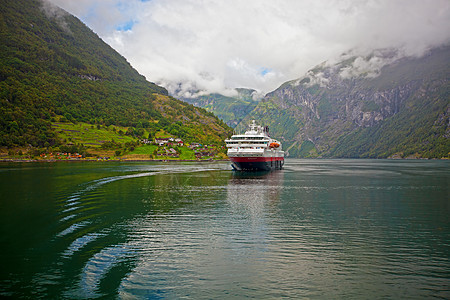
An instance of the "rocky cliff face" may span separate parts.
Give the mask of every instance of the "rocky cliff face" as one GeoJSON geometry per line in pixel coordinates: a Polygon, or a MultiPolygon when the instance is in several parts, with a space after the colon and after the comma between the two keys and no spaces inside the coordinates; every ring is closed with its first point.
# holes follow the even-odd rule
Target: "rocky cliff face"
{"type": "Polygon", "coordinates": [[[400,58],[396,51],[378,51],[367,57],[348,57],[336,64],[323,64],[308,72],[304,77],[284,84],[273,92],[269,93],[257,107],[244,121],[245,124],[251,118],[262,119],[265,125],[269,125],[273,135],[280,138],[284,141],[290,155],[296,157],[388,157],[395,154],[403,156],[415,153],[419,156],[426,157],[448,156],[450,149],[448,138],[449,132],[448,112],[449,108],[450,46],[432,50],[421,58],[400,58]],[[390,140],[395,135],[396,141],[390,140]]]}

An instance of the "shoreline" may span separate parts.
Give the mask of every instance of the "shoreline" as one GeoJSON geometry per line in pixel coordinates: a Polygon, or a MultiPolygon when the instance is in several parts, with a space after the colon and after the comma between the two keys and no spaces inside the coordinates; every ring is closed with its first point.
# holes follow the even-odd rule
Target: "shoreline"
{"type": "Polygon", "coordinates": [[[14,162],[21,163],[29,163],[36,162],[40,163],[63,162],[219,162],[230,161],[227,159],[219,159],[197,160],[191,160],[185,159],[173,160],[175,159],[167,160],[161,159],[155,160],[157,159],[111,159],[107,160],[99,159],[100,160],[94,159],[66,159],[62,160],[50,159],[0,159],[0,163],[14,162]]]}
{"type": "MultiPolygon", "coordinates": [[[[226,162],[230,159],[208,159],[204,160],[188,159],[131,159],[111,159],[107,160],[103,159],[66,159],[62,160],[50,159],[15,159],[1,158],[0,163],[43,163],[66,162],[166,162],[170,163],[177,162],[197,162],[201,163],[208,162],[226,162]]],[[[450,159],[446,158],[431,158],[433,159],[425,158],[326,158],[327,159],[347,159],[356,160],[360,159],[362,160],[367,159],[400,161],[431,160],[441,160],[445,161],[450,159]]],[[[301,159],[314,160],[320,160],[325,158],[299,158],[301,159]]]]}

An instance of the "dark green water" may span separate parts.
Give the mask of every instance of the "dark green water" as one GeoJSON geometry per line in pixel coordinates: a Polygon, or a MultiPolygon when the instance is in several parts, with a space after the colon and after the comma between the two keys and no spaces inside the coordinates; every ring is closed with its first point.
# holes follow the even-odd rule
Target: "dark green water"
{"type": "Polygon", "coordinates": [[[41,163],[0,164],[0,220],[1,246],[0,295],[14,298],[53,299],[115,298],[124,299],[227,299],[240,298],[399,299],[450,298],[450,162],[442,161],[334,160],[286,160],[285,170],[264,174],[237,174],[232,172],[229,163],[41,163]]]}

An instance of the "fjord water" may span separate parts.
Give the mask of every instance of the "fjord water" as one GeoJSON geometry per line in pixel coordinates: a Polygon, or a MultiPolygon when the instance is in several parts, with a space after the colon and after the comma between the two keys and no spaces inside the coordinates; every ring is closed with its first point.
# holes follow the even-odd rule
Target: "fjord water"
{"type": "Polygon", "coordinates": [[[270,173],[233,173],[228,162],[194,163],[130,162],[112,163],[7,163],[0,165],[0,215],[1,245],[0,296],[39,299],[75,299],[98,298],[145,299],[322,298],[335,299],[390,298],[399,299],[450,298],[450,163],[445,161],[336,160],[287,160],[283,170],[270,173]]]}

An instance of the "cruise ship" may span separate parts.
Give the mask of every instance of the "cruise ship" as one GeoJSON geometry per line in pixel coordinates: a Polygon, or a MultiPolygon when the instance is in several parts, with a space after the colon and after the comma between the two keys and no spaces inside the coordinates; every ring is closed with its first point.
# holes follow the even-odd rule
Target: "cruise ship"
{"type": "Polygon", "coordinates": [[[282,151],[282,145],[278,140],[272,139],[269,135],[269,131],[268,127],[257,126],[254,119],[249,126],[249,130],[242,134],[233,135],[230,139],[225,140],[228,149],[227,154],[231,162],[233,169],[239,171],[267,171],[281,169],[284,164],[284,151],[282,151]]]}

